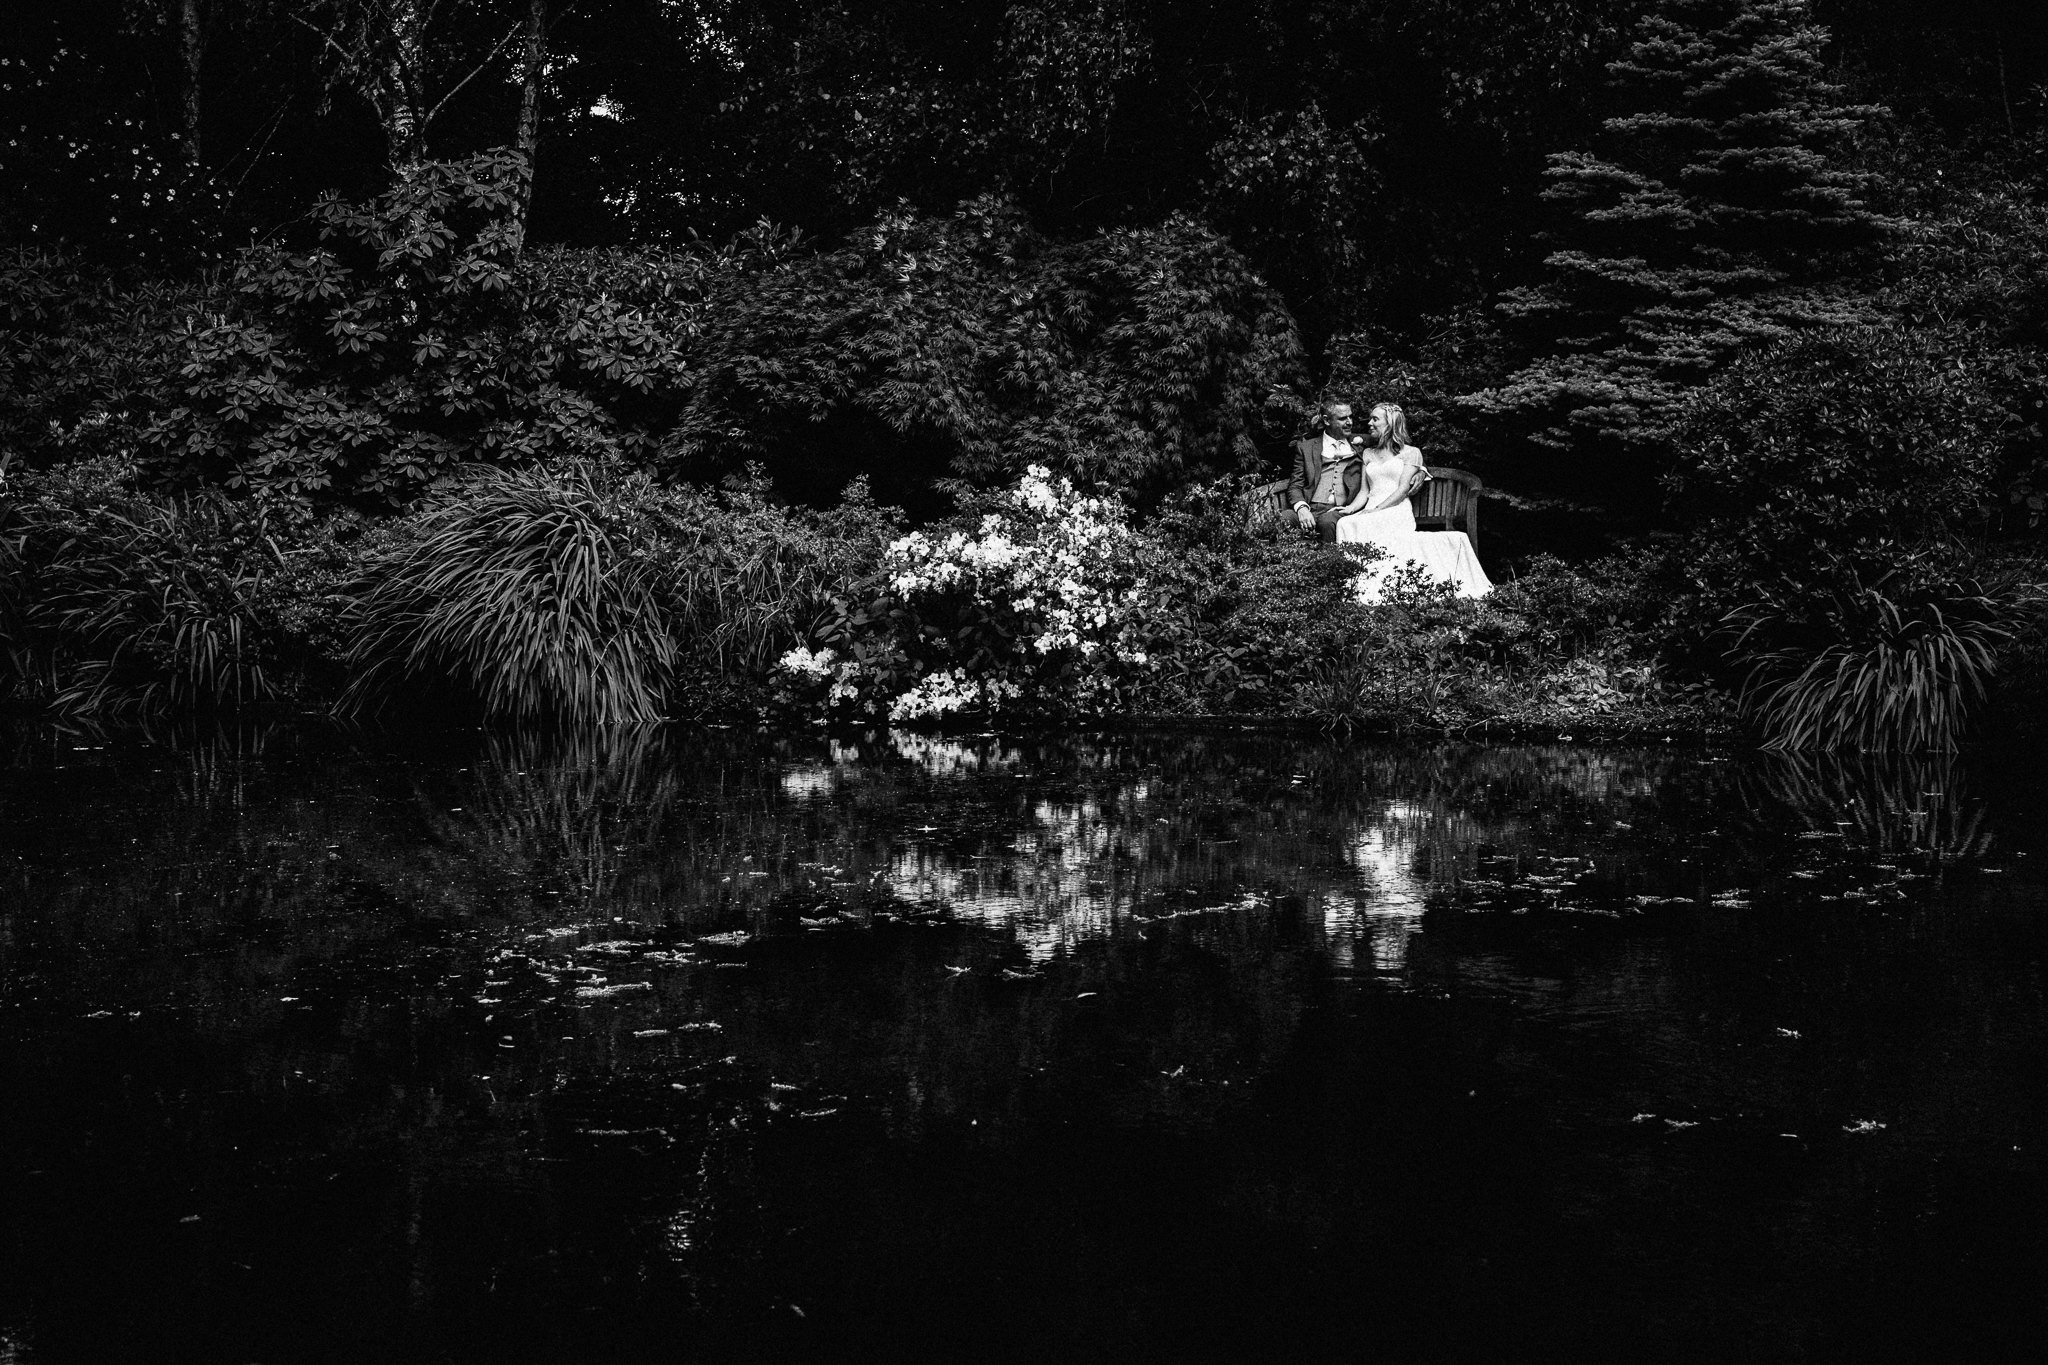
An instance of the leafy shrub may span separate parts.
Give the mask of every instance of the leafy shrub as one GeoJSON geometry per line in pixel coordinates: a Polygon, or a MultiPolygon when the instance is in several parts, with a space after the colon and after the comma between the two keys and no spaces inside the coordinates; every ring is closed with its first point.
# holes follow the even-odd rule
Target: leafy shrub
{"type": "Polygon", "coordinates": [[[1735,634],[1730,652],[1747,666],[1742,705],[1761,726],[1769,748],[1947,750],[1956,748],[1970,711],[1984,699],[2000,647],[2013,637],[2011,622],[2036,592],[2011,582],[1994,586],[1942,574],[1940,564],[1924,553],[1867,581],[1846,563],[1830,576],[1828,592],[1819,602],[1760,600],[1729,613],[1728,624],[1735,634]]]}
{"type": "Polygon", "coordinates": [[[1165,500],[1145,525],[1139,555],[1151,595],[1138,626],[1139,640],[1152,665],[1134,685],[1133,705],[1156,714],[1300,714],[1302,693],[1325,661],[1346,654],[1361,636],[1363,616],[1350,588],[1358,561],[1278,526],[1248,522],[1242,511],[1249,477],[1189,486],[1165,500]]]}
{"type": "Polygon", "coordinates": [[[179,320],[205,297],[205,287],[195,283],[148,282],[124,285],[110,272],[56,251],[0,246],[0,451],[11,452],[25,469],[41,469],[62,461],[106,454],[131,455],[177,383],[179,320]]]}
{"type": "Polygon", "coordinates": [[[1113,704],[1120,676],[1150,662],[1138,639],[1148,586],[1137,573],[1136,537],[1116,501],[1082,495],[1071,482],[1034,466],[1014,488],[994,499],[974,528],[915,532],[889,543],[876,578],[879,594],[856,609],[848,605],[823,625],[813,648],[792,649],[779,664],[789,700],[853,713],[882,711],[897,722],[1009,711],[1054,715],[1098,712],[1113,704]]]}
{"type": "MultiPolygon", "coordinates": [[[[1969,367],[1976,383],[1990,392],[1997,407],[2015,418],[2003,483],[2006,530],[2037,531],[2048,519],[2048,362],[2042,348],[2048,337],[2048,205],[2025,185],[1994,182],[1969,185],[1967,174],[1944,180],[1939,169],[1931,179],[1939,202],[1907,228],[1890,253],[1890,275],[1882,298],[1914,330],[1942,337],[1954,361],[1969,367]]],[[[1927,167],[1924,161],[1913,168],[1927,186],[1927,167]]]]}
{"type": "Polygon", "coordinates": [[[1480,600],[1458,597],[1448,584],[1428,581],[1413,569],[1399,572],[1381,601],[1361,610],[1360,629],[1349,651],[1330,656],[1302,698],[1305,711],[1332,722],[1447,729],[1497,724],[1563,729],[1592,725],[1610,728],[1713,725],[1723,707],[1711,688],[1673,678],[1658,656],[1656,637],[1631,628],[1639,608],[1627,578],[1608,569],[1589,577],[1550,560],[1526,578],[1511,580],[1480,600]]]}
{"type": "Polygon", "coordinates": [[[1062,244],[1040,237],[1006,201],[983,197],[940,219],[901,209],[850,236],[840,248],[726,276],[689,351],[697,367],[687,405],[665,448],[679,470],[698,478],[756,459],[784,481],[798,462],[806,479],[837,454],[873,468],[891,464],[924,481],[952,472],[985,485],[1006,484],[1034,463],[1095,489],[1155,493],[1196,473],[1232,470],[1254,459],[1275,388],[1300,378],[1300,344],[1283,303],[1220,236],[1184,216],[1062,244]]]}
{"type": "Polygon", "coordinates": [[[1981,525],[1992,500],[2004,445],[2018,419],[1945,340],[1895,326],[1833,330],[1747,353],[1697,395],[1682,414],[1676,448],[1683,465],[1670,484],[1672,510],[1695,533],[1687,554],[1692,588],[1724,610],[1763,581],[1827,582],[1826,568],[1844,563],[1866,574],[1903,544],[1916,544],[1981,525]]]}
{"type": "Polygon", "coordinates": [[[864,479],[856,479],[838,503],[822,511],[786,507],[771,500],[764,477],[758,472],[715,493],[681,489],[667,491],[665,539],[658,552],[678,646],[674,705],[688,714],[727,713],[758,705],[761,691],[783,655],[809,637],[817,621],[842,617],[848,599],[878,574],[887,546],[901,534],[901,512],[873,502],[864,479]]]}
{"type": "Polygon", "coordinates": [[[1672,484],[1673,508],[1695,525],[1695,537],[1676,561],[1687,591],[1677,610],[1697,622],[1725,621],[1717,643],[1770,743],[1780,746],[1944,747],[1955,744],[2025,597],[1976,583],[1983,536],[1994,524],[2013,441],[2027,429],[2014,387],[1980,347],[1981,332],[1886,327],[1832,331],[1748,354],[1699,394],[1682,419],[1680,445],[1687,466],[1672,484]]]}
{"type": "Polygon", "coordinates": [[[145,462],[162,482],[247,488],[294,506],[350,499],[372,509],[403,505],[468,463],[520,465],[552,460],[646,456],[677,401],[679,310],[687,312],[698,271],[714,258],[677,255],[595,262],[591,253],[519,253],[520,157],[503,149],[454,162],[426,163],[370,204],[324,199],[308,218],[314,241],[305,249],[266,244],[245,250],[235,263],[229,301],[188,316],[176,341],[183,367],[147,434],[145,462]]]}

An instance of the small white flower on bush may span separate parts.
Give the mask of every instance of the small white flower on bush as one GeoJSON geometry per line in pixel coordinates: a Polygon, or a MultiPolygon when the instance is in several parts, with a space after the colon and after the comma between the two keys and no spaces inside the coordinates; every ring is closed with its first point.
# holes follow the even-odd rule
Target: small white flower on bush
{"type": "Polygon", "coordinates": [[[788,701],[790,693],[817,695],[815,689],[821,684],[829,684],[823,695],[823,704],[834,711],[860,700],[862,667],[857,660],[841,655],[829,647],[815,649],[797,647],[788,651],[778,659],[774,674],[785,686],[784,698],[788,701]]]}
{"type": "Polygon", "coordinates": [[[1107,698],[1113,684],[1106,669],[1118,664],[1146,666],[1141,634],[1146,586],[1135,573],[1140,544],[1116,501],[1080,496],[1069,480],[1033,465],[972,530],[908,534],[887,547],[881,577],[901,605],[927,628],[898,636],[895,664],[862,664],[826,651],[791,650],[781,661],[784,674],[813,681],[834,680],[831,701],[854,698],[858,683],[880,684],[883,695],[916,678],[889,706],[896,720],[942,717],[961,710],[994,711],[1057,678],[1058,697],[1084,705],[1107,698]],[[1003,643],[998,658],[980,652],[969,675],[953,632],[961,620],[1000,621],[1003,643]]]}
{"type": "Polygon", "coordinates": [[[833,675],[834,653],[829,647],[815,651],[804,647],[796,647],[785,653],[778,661],[778,667],[781,671],[801,677],[821,681],[833,675]]]}
{"type": "Polygon", "coordinates": [[[955,531],[941,540],[916,532],[891,544],[884,562],[894,591],[908,602],[963,587],[984,607],[1009,609],[1023,618],[1018,649],[1043,656],[1062,651],[1140,663],[1136,643],[1137,609],[1145,586],[1130,573],[1139,545],[1116,502],[1080,496],[1070,481],[1034,464],[995,510],[983,517],[977,536],[955,531]]]}
{"type": "Polygon", "coordinates": [[[1022,695],[1022,688],[1007,679],[974,679],[961,669],[930,673],[908,691],[897,697],[890,707],[890,718],[895,721],[935,718],[963,710],[993,711],[1022,695]]]}

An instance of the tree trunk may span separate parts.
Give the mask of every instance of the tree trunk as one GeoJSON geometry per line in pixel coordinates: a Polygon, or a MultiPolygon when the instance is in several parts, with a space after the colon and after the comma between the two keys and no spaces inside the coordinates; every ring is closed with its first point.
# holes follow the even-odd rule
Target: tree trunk
{"type": "Polygon", "coordinates": [[[372,77],[381,97],[377,100],[385,127],[390,165],[401,180],[425,159],[425,111],[424,104],[426,8],[422,0],[389,0],[387,27],[372,77]]]}
{"type": "Polygon", "coordinates": [[[540,82],[546,59],[545,32],[546,0],[528,0],[521,99],[514,145],[523,158],[514,252],[522,249],[532,197],[538,141],[538,107],[540,82]]]}
{"type": "Polygon", "coordinates": [[[197,171],[201,162],[201,68],[204,49],[204,37],[199,0],[181,0],[179,15],[179,49],[181,64],[180,114],[183,162],[188,171],[197,171]]]}

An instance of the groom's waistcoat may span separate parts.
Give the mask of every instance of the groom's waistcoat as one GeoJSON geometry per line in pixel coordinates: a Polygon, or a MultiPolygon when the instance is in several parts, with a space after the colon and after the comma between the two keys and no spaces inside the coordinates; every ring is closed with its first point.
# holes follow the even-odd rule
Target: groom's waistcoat
{"type": "MultiPolygon", "coordinates": [[[[1292,479],[1287,490],[1289,505],[1312,500],[1323,473],[1324,463],[1322,456],[1323,434],[1318,432],[1295,442],[1296,461],[1292,479]]],[[[1343,473],[1343,501],[1347,503],[1356,496],[1362,478],[1363,462],[1354,443],[1354,456],[1343,473]]]]}

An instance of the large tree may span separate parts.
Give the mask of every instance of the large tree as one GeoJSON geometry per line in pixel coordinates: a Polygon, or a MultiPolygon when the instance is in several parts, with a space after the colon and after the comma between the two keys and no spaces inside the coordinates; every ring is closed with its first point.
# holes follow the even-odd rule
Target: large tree
{"type": "Polygon", "coordinates": [[[1825,32],[1811,22],[1806,0],[1663,0],[1610,71],[1618,104],[1592,147],[1552,154],[1544,198],[1555,208],[1545,280],[1505,294],[1500,311],[1528,348],[1529,361],[1505,383],[1471,397],[1504,439],[1523,436],[1545,462],[1545,482],[1627,503],[1648,492],[1677,402],[1746,346],[1782,339],[1814,325],[1856,321],[1865,310],[1844,283],[1891,222],[1873,207],[1873,180],[1841,157],[1876,108],[1849,105],[1823,74],[1825,32]]]}

